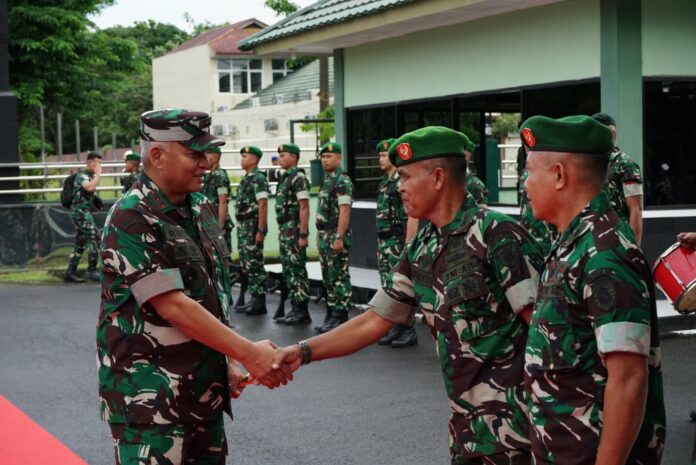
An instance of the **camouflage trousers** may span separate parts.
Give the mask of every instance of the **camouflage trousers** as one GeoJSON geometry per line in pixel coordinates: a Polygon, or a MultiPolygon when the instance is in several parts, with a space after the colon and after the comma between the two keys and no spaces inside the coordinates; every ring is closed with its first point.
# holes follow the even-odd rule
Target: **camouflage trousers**
{"type": "Polygon", "coordinates": [[[348,250],[346,249],[339,253],[334,252],[332,248],[332,240],[335,236],[334,232],[318,231],[318,238],[319,254],[322,276],[323,285],[326,292],[327,305],[335,313],[347,313],[350,309],[352,305],[352,288],[350,280],[348,261],[348,250]]]}
{"type": "Polygon", "coordinates": [[[284,224],[279,225],[279,237],[280,255],[282,267],[282,276],[289,293],[289,298],[292,303],[296,303],[306,301],[309,297],[309,280],[306,268],[306,249],[299,248],[298,243],[298,226],[291,221],[284,224]]]}
{"type": "Polygon", "coordinates": [[[69,259],[69,263],[70,267],[77,267],[84,251],[86,247],[88,251],[88,261],[90,268],[95,267],[97,263],[99,240],[98,231],[92,214],[89,210],[77,209],[71,209],[70,214],[71,219],[76,227],[76,238],[74,247],[69,259]]]}
{"type": "Polygon", "coordinates": [[[124,424],[110,423],[111,432],[115,450],[115,465],[182,465],[186,464],[205,465],[224,465],[228,451],[222,414],[213,420],[189,424],[124,424]]]}
{"type": "Polygon", "coordinates": [[[404,242],[403,238],[395,237],[394,238],[384,239],[378,239],[378,267],[381,286],[385,288],[387,278],[392,269],[398,262],[404,247],[404,242]]]}
{"type": "Polygon", "coordinates": [[[237,234],[239,257],[241,272],[247,276],[248,280],[248,291],[253,294],[267,294],[267,280],[264,266],[263,249],[263,243],[257,245],[255,237],[257,232],[257,222],[255,218],[250,220],[240,221],[237,226],[237,234]]]}
{"type": "Polygon", "coordinates": [[[465,458],[461,456],[452,456],[452,465],[531,465],[531,454],[529,450],[525,449],[507,451],[491,455],[472,458],[465,458]]]}

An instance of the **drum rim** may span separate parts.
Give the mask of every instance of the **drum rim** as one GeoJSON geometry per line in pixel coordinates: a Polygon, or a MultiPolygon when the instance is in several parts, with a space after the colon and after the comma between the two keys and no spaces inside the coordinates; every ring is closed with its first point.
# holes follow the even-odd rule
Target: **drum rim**
{"type": "Polygon", "coordinates": [[[656,270],[658,266],[662,261],[664,257],[668,255],[676,249],[680,247],[682,245],[678,242],[675,242],[662,253],[655,261],[652,269],[653,273],[653,275],[656,270]]]}
{"type": "Polygon", "coordinates": [[[691,313],[696,312],[696,309],[682,309],[678,308],[680,303],[685,295],[696,286],[696,279],[694,279],[687,285],[686,285],[684,290],[676,300],[673,304],[675,310],[681,313],[691,313]]]}

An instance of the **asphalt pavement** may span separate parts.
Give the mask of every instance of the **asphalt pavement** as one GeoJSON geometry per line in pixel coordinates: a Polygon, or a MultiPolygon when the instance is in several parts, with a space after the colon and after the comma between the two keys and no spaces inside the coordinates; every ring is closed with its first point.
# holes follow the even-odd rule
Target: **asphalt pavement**
{"type": "MultiPolygon", "coordinates": [[[[227,463],[237,465],[264,465],[443,464],[449,463],[447,448],[448,407],[432,341],[424,325],[417,327],[420,343],[417,347],[398,350],[375,345],[346,358],[316,363],[302,368],[292,384],[274,391],[254,386],[247,388],[242,397],[233,402],[234,421],[226,421],[230,453],[227,463]]],[[[108,426],[99,420],[95,352],[95,330],[98,316],[99,290],[97,285],[46,285],[42,286],[0,285],[0,394],[7,398],[91,465],[109,465],[114,461],[108,426]]],[[[689,421],[689,411],[696,408],[696,397],[693,393],[696,380],[696,337],[682,337],[663,340],[665,395],[668,412],[668,437],[663,464],[676,465],[689,463],[695,428],[689,421]]],[[[250,317],[233,313],[236,330],[253,340],[269,338],[282,346],[313,335],[312,326],[294,327],[274,324],[269,316],[250,317]]],[[[311,304],[311,313],[316,322],[323,318],[324,307],[311,304]]],[[[277,302],[277,297],[269,297],[269,308],[277,302]]]]}

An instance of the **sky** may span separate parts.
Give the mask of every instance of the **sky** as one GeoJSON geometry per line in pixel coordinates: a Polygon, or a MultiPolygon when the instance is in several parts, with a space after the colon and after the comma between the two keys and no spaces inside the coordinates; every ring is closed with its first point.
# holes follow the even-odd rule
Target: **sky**
{"type": "MultiPolygon", "coordinates": [[[[272,10],[264,6],[264,0],[120,0],[116,0],[115,4],[102,10],[100,14],[90,18],[98,27],[102,29],[117,25],[129,26],[135,22],[152,19],[158,22],[172,24],[191,33],[190,28],[184,19],[184,14],[189,13],[197,24],[208,21],[214,24],[231,23],[254,17],[270,25],[282,18],[276,17],[272,10]]],[[[301,8],[313,4],[317,0],[291,0],[301,8]]]]}

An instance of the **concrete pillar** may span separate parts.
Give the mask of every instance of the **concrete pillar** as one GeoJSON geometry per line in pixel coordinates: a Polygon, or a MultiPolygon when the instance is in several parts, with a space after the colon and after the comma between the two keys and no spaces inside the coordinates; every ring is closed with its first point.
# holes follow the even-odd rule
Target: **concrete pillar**
{"type": "Polygon", "coordinates": [[[347,132],[344,93],[344,53],[343,49],[336,49],[334,52],[334,98],[335,120],[335,139],[344,149],[344,154],[342,158],[342,166],[343,170],[348,170],[348,158],[351,154],[345,153],[348,149],[347,144],[347,132]]]}
{"type": "MultiPolygon", "coordinates": [[[[10,90],[9,73],[9,61],[8,42],[9,32],[7,20],[7,0],[0,0],[0,163],[15,163],[19,162],[17,99],[10,90]]],[[[18,168],[0,168],[0,177],[7,177],[18,176],[19,172],[18,168]]],[[[19,195],[0,195],[0,203],[16,203],[21,199],[19,195]]],[[[0,183],[0,190],[13,190],[19,187],[18,181],[0,183]]]]}
{"type": "Polygon", "coordinates": [[[633,0],[600,0],[601,52],[601,106],[603,111],[613,116],[617,122],[618,136],[616,144],[643,168],[643,111],[641,2],[633,0]]]}

